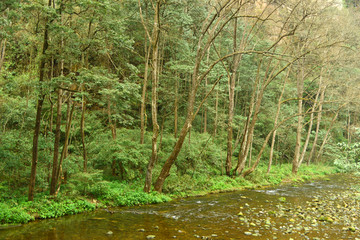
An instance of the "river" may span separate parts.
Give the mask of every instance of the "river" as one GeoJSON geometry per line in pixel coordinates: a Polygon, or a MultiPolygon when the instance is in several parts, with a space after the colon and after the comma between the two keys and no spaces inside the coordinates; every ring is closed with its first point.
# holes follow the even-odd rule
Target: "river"
{"type": "Polygon", "coordinates": [[[199,197],[185,198],[162,204],[132,207],[113,208],[110,213],[102,209],[92,212],[53,219],[36,221],[20,226],[0,230],[0,239],[48,240],[69,239],[130,239],[260,239],[284,239],[288,240],[307,239],[317,240],[324,239],[353,239],[360,240],[360,220],[360,196],[359,192],[360,178],[350,175],[331,175],[329,179],[297,184],[286,184],[276,187],[215,194],[199,197]]]}

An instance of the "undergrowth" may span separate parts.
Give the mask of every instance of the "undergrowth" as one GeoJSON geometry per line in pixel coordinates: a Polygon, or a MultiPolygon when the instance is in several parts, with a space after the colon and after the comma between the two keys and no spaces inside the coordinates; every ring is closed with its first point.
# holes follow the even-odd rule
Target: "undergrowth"
{"type": "MultiPolygon", "coordinates": [[[[125,181],[107,181],[102,178],[100,172],[96,171],[88,173],[83,173],[73,177],[71,181],[65,185],[57,197],[49,197],[47,192],[39,193],[32,202],[27,201],[25,195],[21,195],[20,191],[12,192],[8,186],[1,185],[2,194],[0,196],[0,224],[19,224],[28,222],[37,218],[41,219],[52,218],[89,211],[99,208],[122,206],[129,206],[158,203],[166,202],[174,198],[197,195],[201,195],[212,192],[239,190],[246,188],[255,188],[263,186],[277,185],[283,182],[296,181],[304,181],[323,176],[327,174],[334,173],[336,169],[332,167],[321,165],[302,166],[297,176],[291,175],[291,164],[284,164],[280,166],[274,165],[270,174],[266,174],[266,166],[259,166],[257,170],[245,178],[241,176],[231,177],[223,175],[215,175],[211,176],[197,173],[191,174],[174,174],[168,178],[164,186],[164,194],[160,194],[154,191],[149,194],[142,192],[143,181],[138,181],[129,183],[125,181]],[[87,183],[82,180],[88,179],[87,183]]],[[[27,192],[24,188],[22,192],[27,192]]]]}

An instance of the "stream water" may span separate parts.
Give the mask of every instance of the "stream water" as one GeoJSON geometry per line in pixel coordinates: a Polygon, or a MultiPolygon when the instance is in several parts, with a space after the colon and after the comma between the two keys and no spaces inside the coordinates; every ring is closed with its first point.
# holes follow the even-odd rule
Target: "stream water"
{"type": "Polygon", "coordinates": [[[163,204],[133,207],[125,207],[112,209],[112,214],[104,210],[47,220],[35,221],[21,226],[4,229],[0,229],[0,239],[34,239],[38,240],[77,239],[233,239],[295,239],[360,239],[359,220],[359,202],[358,191],[348,189],[360,183],[360,179],[349,175],[333,175],[330,179],[294,185],[290,184],[282,185],[274,188],[240,191],[228,193],[212,194],[206,196],[181,199],[163,204]]]}

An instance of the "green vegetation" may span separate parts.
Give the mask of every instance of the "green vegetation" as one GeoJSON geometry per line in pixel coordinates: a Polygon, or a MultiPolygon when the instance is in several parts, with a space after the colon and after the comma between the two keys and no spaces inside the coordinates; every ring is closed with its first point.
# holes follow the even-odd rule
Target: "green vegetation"
{"type": "MultiPolygon", "coordinates": [[[[174,198],[208,194],[208,193],[258,188],[292,182],[301,182],[321,178],[328,174],[334,173],[337,168],[321,165],[304,166],[297,176],[291,175],[291,164],[285,164],[281,166],[274,166],[274,172],[266,176],[266,166],[260,166],[255,174],[251,175],[245,179],[242,177],[230,178],[221,175],[213,176],[200,175],[194,176],[186,175],[181,175],[169,182],[164,190],[167,194],[160,194],[156,192],[146,193],[142,189],[142,181],[134,182],[130,184],[125,182],[100,180],[87,188],[80,184],[75,186],[75,182],[67,184],[62,193],[55,198],[49,197],[45,191],[42,195],[38,195],[33,201],[27,201],[25,196],[20,194],[21,190],[14,192],[8,188],[3,186],[0,205],[2,210],[0,213],[0,223],[4,225],[25,223],[36,218],[42,219],[58,217],[94,210],[97,208],[104,208],[120,206],[128,206],[160,203],[169,201],[174,198]]],[[[91,182],[91,177],[96,179],[97,173],[92,174],[87,174],[87,183],[91,182]]],[[[84,176],[80,179],[84,180],[84,176]]]]}

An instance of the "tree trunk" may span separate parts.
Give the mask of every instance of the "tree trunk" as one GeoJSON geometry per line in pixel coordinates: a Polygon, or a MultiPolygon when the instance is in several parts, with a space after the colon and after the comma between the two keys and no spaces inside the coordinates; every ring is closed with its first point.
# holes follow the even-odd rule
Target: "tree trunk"
{"type": "Polygon", "coordinates": [[[229,92],[229,96],[228,117],[228,122],[227,131],[228,135],[227,140],[227,155],[225,167],[226,173],[226,175],[230,176],[231,172],[232,164],[232,150],[233,132],[233,128],[232,123],[233,125],[234,109],[234,95],[235,91],[236,73],[238,67],[240,62],[241,57],[240,56],[242,55],[236,55],[235,59],[234,60],[234,65],[232,71],[230,81],[229,92]]]}
{"type": "Polygon", "coordinates": [[[152,39],[151,44],[152,42],[152,101],[151,105],[152,109],[152,122],[153,126],[152,147],[152,154],[147,168],[145,184],[144,189],[145,192],[150,192],[152,181],[152,171],[155,165],[157,158],[157,140],[159,132],[159,126],[157,120],[157,92],[158,80],[159,76],[158,67],[159,60],[158,58],[159,54],[159,50],[160,20],[160,0],[157,0],[156,4],[154,22],[154,26],[152,39]]]}
{"type": "MultiPolygon", "coordinates": [[[[285,78],[284,81],[281,93],[279,97],[278,102],[276,114],[274,122],[274,128],[277,124],[280,113],[282,101],[282,98],[285,91],[285,88],[288,77],[290,73],[291,67],[289,67],[289,69],[285,78]]],[[[269,161],[267,170],[267,174],[271,173],[270,172],[273,158],[275,142],[276,138],[277,130],[276,128],[273,133],[269,157],[269,161]]]]}
{"type": "MultiPolygon", "coordinates": [[[[107,115],[108,113],[108,123],[111,130],[113,142],[114,141],[116,140],[116,123],[113,123],[111,117],[111,107],[110,98],[108,98],[107,115]]],[[[116,176],[116,160],[113,159],[111,167],[112,171],[112,175],[115,176],[116,176]]],[[[120,162],[119,165],[120,167],[120,162]]]]}
{"type": "Polygon", "coordinates": [[[7,39],[3,39],[0,44],[0,72],[1,72],[3,64],[5,59],[5,55],[6,49],[7,39]]]}
{"type": "Polygon", "coordinates": [[[348,114],[347,129],[347,135],[348,145],[350,145],[352,140],[351,135],[351,114],[349,108],[348,109],[348,114]]]}
{"type": "Polygon", "coordinates": [[[175,91],[174,110],[174,135],[175,139],[177,138],[178,124],[178,95],[179,81],[177,77],[176,76],[175,91]]]}
{"type": "Polygon", "coordinates": [[[141,111],[140,115],[141,121],[141,129],[140,144],[143,144],[144,142],[144,137],[146,125],[146,96],[148,77],[148,71],[149,61],[151,49],[151,45],[150,44],[146,54],[145,64],[144,77],[142,92],[141,105],[141,111]]]}
{"type": "MultiPolygon", "coordinates": [[[[307,135],[303,148],[300,158],[300,166],[303,161],[304,160],[307,149],[309,143],[312,130],[314,114],[314,112],[317,106],[317,103],[320,92],[320,86],[319,88],[316,95],[313,106],[312,105],[310,116],[309,125],[307,135]]],[[[320,80],[321,82],[321,78],[320,76],[320,80]]]]}
{"type": "Polygon", "coordinates": [[[61,88],[58,88],[57,110],[56,124],[55,137],[54,143],[53,162],[52,175],[51,180],[50,191],[50,195],[55,195],[56,191],[57,181],[58,170],[59,172],[58,166],[59,150],[60,146],[61,126],[61,121],[62,115],[61,117],[62,101],[62,92],[61,88]]]}
{"type": "MultiPolygon", "coordinates": [[[[39,68],[39,77],[40,95],[38,98],[35,123],[33,140],[32,155],[31,173],[30,178],[29,187],[28,200],[33,202],[36,174],[36,170],[38,158],[38,142],[40,131],[41,118],[42,108],[45,96],[43,91],[42,85],[44,81],[45,65],[46,61],[45,54],[47,49],[49,45],[48,40],[48,31],[49,27],[48,22],[48,17],[46,17],[44,25],[45,25],[43,42],[42,57],[40,61],[39,68]]],[[[48,6],[51,7],[51,0],[48,1],[48,6]]]]}
{"type": "Polygon", "coordinates": [[[340,111],[347,103],[346,103],[342,105],[338,108],[338,109],[330,124],[330,125],[325,135],[322,143],[319,149],[318,153],[316,157],[316,162],[319,162],[320,160],[321,155],[325,146],[327,142],[328,136],[330,134],[330,130],[331,131],[340,111]]]}
{"type": "MultiPolygon", "coordinates": [[[[310,154],[309,153],[308,164],[309,164],[313,157],[316,152],[316,150],[318,138],[320,127],[322,116],[322,109],[325,96],[326,86],[326,85],[322,86],[319,86],[321,90],[320,99],[318,106],[318,112],[316,128],[313,144],[310,154]]],[[[321,85],[323,85],[322,83],[321,85]]]]}
{"type": "Polygon", "coordinates": [[[262,64],[262,60],[261,60],[258,66],[257,75],[254,86],[250,102],[248,115],[247,120],[244,127],[243,136],[238,157],[238,162],[236,167],[234,171],[235,174],[241,174],[241,173],[245,167],[245,165],[251,141],[254,128],[257,120],[257,116],[260,109],[262,97],[263,92],[262,94],[261,92],[266,90],[262,88],[258,94],[256,95],[258,95],[257,99],[255,98],[259,82],[260,82],[260,69],[262,64]],[[255,107],[255,112],[254,110],[255,107]]]}
{"type": "MultiPolygon", "coordinates": [[[[50,121],[49,132],[53,133],[53,118],[54,112],[53,114],[54,103],[52,101],[50,96],[49,95],[50,109],[50,121]]],[[[48,169],[46,170],[48,170],[47,177],[47,181],[50,185],[51,173],[51,161],[49,158],[48,167],[47,165],[48,169]]],[[[51,151],[49,148],[49,156],[51,152],[51,151]]]]}
{"type": "MultiPolygon", "coordinates": [[[[204,110],[204,115],[203,119],[204,125],[203,132],[206,133],[207,131],[207,108],[205,105],[204,110]]],[[[210,49],[208,49],[207,54],[206,62],[208,66],[209,63],[210,51],[210,49]]],[[[205,80],[205,92],[204,90],[205,94],[207,92],[208,78],[206,75],[205,80]]]]}
{"type": "MultiPolygon", "coordinates": [[[[232,161],[232,157],[233,151],[232,147],[233,135],[233,121],[234,113],[235,91],[235,86],[237,75],[237,70],[239,66],[241,59],[242,55],[238,54],[240,55],[235,55],[233,58],[233,63],[229,84],[229,97],[228,114],[227,139],[227,155],[225,167],[227,177],[231,175],[232,161]]],[[[235,52],[237,48],[237,18],[235,18],[234,28],[233,41],[233,51],[235,52]]]]}
{"type": "Polygon", "coordinates": [[[86,100],[83,94],[82,99],[82,108],[81,121],[80,125],[81,137],[83,152],[83,171],[86,172],[87,172],[87,154],[85,142],[85,122],[86,103],[86,100]]]}
{"type": "Polygon", "coordinates": [[[56,191],[54,195],[57,195],[59,191],[61,185],[61,181],[62,167],[64,159],[67,157],[68,146],[69,142],[71,125],[72,119],[73,114],[75,105],[73,104],[71,98],[72,94],[70,94],[67,104],[67,116],[65,134],[65,140],[63,148],[61,154],[59,164],[57,168],[56,183],[56,191]]]}
{"type": "Polygon", "coordinates": [[[304,77],[304,59],[303,59],[301,64],[300,65],[300,73],[297,79],[297,87],[298,107],[298,114],[299,114],[297,123],[296,142],[293,161],[292,164],[292,173],[296,175],[300,166],[300,157],[301,143],[301,139],[303,127],[303,115],[302,117],[303,109],[303,102],[302,97],[303,99],[304,77]]]}
{"type": "Polygon", "coordinates": [[[217,130],[218,116],[218,111],[219,95],[219,90],[217,87],[215,102],[215,111],[214,126],[214,136],[215,138],[217,134],[217,130]]]}

